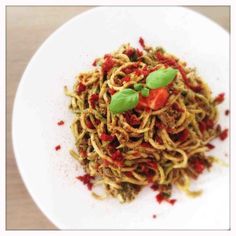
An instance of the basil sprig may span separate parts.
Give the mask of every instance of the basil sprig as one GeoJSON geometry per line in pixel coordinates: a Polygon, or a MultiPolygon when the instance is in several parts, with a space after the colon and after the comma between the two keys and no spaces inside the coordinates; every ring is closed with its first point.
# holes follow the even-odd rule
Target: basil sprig
{"type": "Polygon", "coordinates": [[[146,84],[148,88],[153,89],[154,89],[167,86],[168,84],[172,82],[176,75],[178,70],[171,68],[164,69],[163,67],[163,69],[159,69],[149,74],[146,79],[146,84]]]}
{"type": "Polygon", "coordinates": [[[128,88],[115,93],[111,98],[111,102],[109,106],[111,112],[114,114],[125,112],[134,108],[135,108],[139,101],[139,93],[140,91],[142,96],[147,97],[149,96],[149,89],[154,89],[164,87],[171,83],[173,79],[174,79],[176,75],[178,70],[171,68],[164,69],[163,67],[163,69],[159,69],[149,74],[146,79],[146,83],[147,89],[144,84],[143,86],[141,83],[134,84],[134,88],[135,90],[128,88]]]}
{"type": "Polygon", "coordinates": [[[132,89],[127,88],[129,89],[124,89],[114,94],[111,98],[111,102],[109,106],[110,110],[113,114],[115,114],[127,111],[132,109],[135,108],[138,103],[139,97],[139,93],[132,89]]]}

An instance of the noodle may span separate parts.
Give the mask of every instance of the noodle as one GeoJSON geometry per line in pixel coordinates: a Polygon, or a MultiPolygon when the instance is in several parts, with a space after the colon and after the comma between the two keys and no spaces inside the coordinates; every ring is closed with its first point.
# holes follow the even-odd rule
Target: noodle
{"type": "MultiPolygon", "coordinates": [[[[219,134],[216,125],[218,117],[217,109],[208,87],[197,74],[195,70],[187,67],[186,63],[158,48],[144,47],[144,52],[133,48],[128,44],[124,44],[116,51],[96,60],[96,69],[78,75],[72,92],[65,88],[66,95],[71,97],[70,108],[76,118],[71,126],[72,132],[75,137],[77,152],[70,151],[71,155],[83,166],[86,173],[95,177],[95,186],[97,181],[104,186],[106,194],[117,198],[122,202],[132,201],[142,188],[150,183],[156,185],[160,190],[164,189],[169,194],[174,184],[189,195],[196,196],[202,193],[189,191],[190,179],[199,176],[205,168],[209,169],[213,161],[206,154],[207,144],[219,134]],[[178,69],[177,75],[173,81],[166,86],[169,96],[168,100],[164,106],[156,110],[135,108],[121,113],[113,114],[109,108],[112,95],[127,88],[133,88],[136,83],[145,84],[147,75],[151,72],[161,68],[169,68],[169,67],[178,69]]],[[[98,200],[106,197],[93,193],[98,200]]]]}

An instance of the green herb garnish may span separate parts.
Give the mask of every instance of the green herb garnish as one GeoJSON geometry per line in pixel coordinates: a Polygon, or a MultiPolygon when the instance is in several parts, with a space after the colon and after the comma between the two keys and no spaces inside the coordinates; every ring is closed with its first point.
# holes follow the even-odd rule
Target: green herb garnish
{"type": "Polygon", "coordinates": [[[159,69],[151,73],[147,76],[146,83],[148,88],[153,89],[154,89],[167,86],[168,84],[172,82],[172,81],[175,77],[178,71],[178,70],[172,68],[169,68],[165,69],[159,69]]]}
{"type": "Polygon", "coordinates": [[[113,114],[115,114],[127,111],[132,109],[135,108],[138,103],[139,97],[139,93],[132,89],[124,89],[114,94],[111,98],[111,102],[109,106],[110,110],[113,114]]]}

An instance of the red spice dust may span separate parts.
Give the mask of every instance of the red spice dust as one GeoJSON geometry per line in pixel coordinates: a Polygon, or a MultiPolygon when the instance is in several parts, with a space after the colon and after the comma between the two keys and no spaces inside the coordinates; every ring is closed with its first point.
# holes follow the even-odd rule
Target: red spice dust
{"type": "Polygon", "coordinates": [[[55,145],[55,150],[57,151],[61,149],[61,145],[57,145],[56,147],[55,145]]]}
{"type": "Polygon", "coordinates": [[[92,180],[96,178],[93,176],[88,175],[90,174],[86,174],[82,176],[78,176],[75,178],[79,180],[85,185],[87,185],[88,189],[91,190],[93,186],[93,183],[91,183],[91,179],[92,180]]]}
{"type": "Polygon", "coordinates": [[[228,109],[226,110],[225,111],[225,115],[228,116],[230,112],[228,109]]]}
{"type": "Polygon", "coordinates": [[[60,126],[64,125],[64,121],[62,120],[58,122],[57,125],[60,126]]]}
{"type": "Polygon", "coordinates": [[[223,102],[224,100],[225,93],[220,93],[214,100],[215,103],[219,104],[223,102]]]}
{"type": "Polygon", "coordinates": [[[141,36],[139,39],[139,43],[141,46],[141,47],[145,48],[145,45],[144,40],[141,36]]]}
{"type": "Polygon", "coordinates": [[[219,135],[219,137],[222,141],[226,139],[228,136],[228,129],[224,129],[219,135]]]}

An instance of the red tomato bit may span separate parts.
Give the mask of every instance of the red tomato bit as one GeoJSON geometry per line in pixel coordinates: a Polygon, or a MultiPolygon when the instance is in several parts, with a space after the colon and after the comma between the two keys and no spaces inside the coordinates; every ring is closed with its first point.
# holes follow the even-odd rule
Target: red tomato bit
{"type": "Polygon", "coordinates": [[[176,103],[175,102],[172,106],[173,109],[179,112],[184,112],[184,110],[176,103]]]}
{"type": "Polygon", "coordinates": [[[141,36],[139,39],[139,43],[141,46],[141,47],[145,48],[145,45],[144,40],[141,36]]]}
{"type": "Polygon", "coordinates": [[[139,57],[143,56],[143,52],[141,51],[137,48],[136,51],[138,57],[139,57]]]}
{"type": "Polygon", "coordinates": [[[209,150],[214,149],[216,147],[212,144],[209,143],[205,146],[207,146],[209,150]]]}
{"type": "Polygon", "coordinates": [[[175,199],[166,199],[166,201],[172,205],[174,205],[177,200],[175,199]]]}
{"type": "Polygon", "coordinates": [[[230,112],[228,109],[226,110],[225,111],[225,115],[228,116],[230,112]]]}
{"type": "Polygon", "coordinates": [[[111,96],[112,95],[116,93],[116,90],[112,88],[108,88],[108,92],[111,96]]]}
{"type": "Polygon", "coordinates": [[[87,156],[87,152],[85,150],[81,149],[80,149],[79,153],[82,158],[86,158],[87,156]]]}
{"type": "Polygon", "coordinates": [[[102,65],[102,70],[104,74],[106,74],[112,69],[115,64],[115,62],[110,54],[104,56],[105,60],[103,64],[102,65]]]}
{"type": "Polygon", "coordinates": [[[95,105],[96,103],[99,99],[99,95],[97,94],[92,94],[89,100],[91,105],[93,109],[95,109],[95,105]]]}
{"type": "Polygon", "coordinates": [[[183,131],[178,134],[178,140],[182,142],[186,141],[187,140],[189,136],[189,132],[188,129],[184,129],[183,131]]]}
{"type": "Polygon", "coordinates": [[[123,156],[121,152],[119,151],[121,150],[116,150],[112,155],[112,159],[114,160],[118,160],[123,159],[123,156]]]}
{"type": "Polygon", "coordinates": [[[214,100],[215,103],[218,104],[222,103],[224,100],[225,93],[220,93],[214,100]]]}
{"type": "Polygon", "coordinates": [[[56,152],[57,151],[61,149],[61,145],[57,145],[55,148],[56,152]]]}
{"type": "Polygon", "coordinates": [[[101,138],[102,141],[109,141],[109,142],[113,141],[115,137],[111,135],[105,134],[107,133],[102,133],[100,138],[101,138]]]}
{"type": "Polygon", "coordinates": [[[86,86],[82,83],[80,82],[77,87],[76,90],[77,94],[79,95],[84,91],[86,90],[86,86]]]}
{"type": "Polygon", "coordinates": [[[132,57],[134,53],[134,49],[133,48],[130,48],[126,49],[124,53],[129,57],[132,57]]]}
{"type": "Polygon", "coordinates": [[[96,66],[97,64],[98,59],[95,59],[92,64],[92,66],[96,66]]]}
{"type": "Polygon", "coordinates": [[[149,108],[155,110],[157,110],[163,107],[166,103],[168,99],[169,95],[169,94],[166,88],[160,88],[156,89],[151,89],[148,97],[144,97],[141,95],[139,95],[139,101],[136,107],[136,108],[140,109],[145,108],[149,108]]]}
{"type": "Polygon", "coordinates": [[[226,139],[228,136],[228,129],[224,129],[219,135],[219,137],[222,141],[226,139]]]}
{"type": "Polygon", "coordinates": [[[194,170],[198,173],[200,174],[204,171],[205,167],[202,161],[198,159],[196,159],[193,163],[194,170]]]}
{"type": "Polygon", "coordinates": [[[175,199],[169,199],[169,196],[165,195],[165,193],[161,192],[160,193],[156,195],[156,199],[159,204],[160,204],[164,201],[168,202],[169,204],[174,205],[177,200],[175,199]]]}
{"type": "Polygon", "coordinates": [[[166,197],[162,194],[164,193],[160,193],[156,195],[156,199],[159,204],[163,202],[165,198],[166,197]]]}
{"type": "Polygon", "coordinates": [[[90,129],[94,129],[95,128],[92,122],[88,119],[86,121],[86,126],[90,129]]]}
{"type": "Polygon", "coordinates": [[[57,125],[59,126],[64,125],[64,121],[62,120],[58,122],[57,125]]]}
{"type": "Polygon", "coordinates": [[[125,118],[128,124],[132,125],[130,126],[139,125],[140,124],[140,120],[138,118],[135,114],[131,114],[131,112],[129,111],[125,113],[125,118]]]}
{"type": "Polygon", "coordinates": [[[141,145],[142,147],[151,148],[152,147],[150,143],[144,142],[142,142],[141,145]]]}
{"type": "Polygon", "coordinates": [[[153,184],[152,183],[151,188],[153,191],[157,191],[159,189],[159,185],[157,184],[153,184]]]}
{"type": "Polygon", "coordinates": [[[93,176],[88,175],[90,174],[86,174],[82,176],[78,176],[75,178],[79,180],[85,185],[87,185],[88,189],[91,190],[93,186],[93,183],[92,185],[91,180],[93,180],[96,178],[93,176]]]}
{"type": "Polygon", "coordinates": [[[132,172],[125,172],[125,175],[128,177],[133,177],[132,172]]]}
{"type": "Polygon", "coordinates": [[[121,80],[123,84],[128,82],[132,79],[131,78],[127,76],[121,79],[121,80]]]}

